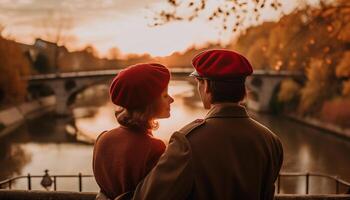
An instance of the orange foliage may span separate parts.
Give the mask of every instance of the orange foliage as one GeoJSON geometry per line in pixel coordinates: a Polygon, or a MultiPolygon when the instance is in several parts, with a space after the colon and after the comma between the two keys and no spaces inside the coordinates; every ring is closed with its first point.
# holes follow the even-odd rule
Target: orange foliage
{"type": "Polygon", "coordinates": [[[264,68],[269,66],[269,64],[268,60],[266,56],[266,49],[263,47],[267,46],[268,41],[264,38],[259,38],[248,50],[246,55],[251,62],[252,66],[256,66],[260,68],[264,68]]]}
{"type": "Polygon", "coordinates": [[[336,73],[337,77],[350,77],[350,51],[348,51],[344,53],[343,57],[340,62],[337,66],[336,69],[336,73]]]}
{"type": "Polygon", "coordinates": [[[346,81],[344,81],[343,84],[342,95],[348,97],[350,97],[350,80],[346,81]]]}
{"type": "MultiPolygon", "coordinates": [[[[350,51],[346,51],[343,55],[343,56],[336,68],[336,76],[340,78],[350,78],[350,51]]],[[[350,80],[345,80],[347,81],[342,81],[342,95],[346,97],[349,97],[350,95],[350,80]]]]}
{"type": "Polygon", "coordinates": [[[269,22],[264,23],[258,26],[249,28],[244,35],[241,35],[234,48],[241,50],[254,65],[254,68],[258,68],[274,70],[291,70],[304,71],[307,78],[303,86],[300,86],[300,93],[296,91],[297,87],[292,82],[288,81],[283,82],[278,95],[279,101],[288,102],[293,99],[296,93],[300,94],[297,113],[302,114],[309,114],[313,115],[318,114],[323,102],[337,97],[347,99],[350,95],[350,45],[350,27],[349,23],[350,17],[350,5],[348,0],[339,0],[331,4],[321,4],[320,7],[306,7],[303,9],[297,10],[288,15],[283,16],[280,21],[275,23],[269,22]]]}
{"type": "Polygon", "coordinates": [[[301,91],[301,97],[299,107],[299,112],[303,114],[315,111],[322,103],[327,97],[331,96],[331,92],[332,90],[330,82],[332,78],[331,75],[332,68],[328,65],[326,65],[323,59],[312,59],[309,65],[310,67],[306,69],[308,81],[304,87],[301,91]]]}

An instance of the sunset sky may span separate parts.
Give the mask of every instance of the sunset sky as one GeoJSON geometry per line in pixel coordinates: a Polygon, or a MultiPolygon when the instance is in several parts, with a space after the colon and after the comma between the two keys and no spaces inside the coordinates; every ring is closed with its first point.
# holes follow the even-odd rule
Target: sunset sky
{"type": "MultiPolygon", "coordinates": [[[[105,55],[111,47],[118,47],[123,54],[134,53],[139,54],[148,53],[154,56],[163,56],[168,55],[175,51],[183,51],[193,45],[200,46],[210,42],[219,42],[226,45],[234,36],[229,32],[221,33],[220,24],[207,21],[207,17],[205,13],[194,21],[190,22],[185,21],[168,23],[162,26],[151,27],[153,11],[163,9],[168,5],[165,0],[68,0],[0,0],[0,25],[6,27],[1,35],[23,43],[32,44],[35,38],[40,37],[45,39],[49,35],[54,36],[53,32],[57,32],[58,27],[64,27],[65,32],[62,35],[68,38],[64,44],[71,50],[81,48],[89,44],[93,45],[98,51],[100,55],[105,55]]],[[[312,4],[316,4],[319,0],[283,0],[283,12],[288,13],[305,2],[312,4]]],[[[264,20],[275,20],[279,18],[279,13],[267,8],[262,14],[264,20]]],[[[208,0],[208,8],[213,7],[221,2],[226,0],[208,0]]]]}

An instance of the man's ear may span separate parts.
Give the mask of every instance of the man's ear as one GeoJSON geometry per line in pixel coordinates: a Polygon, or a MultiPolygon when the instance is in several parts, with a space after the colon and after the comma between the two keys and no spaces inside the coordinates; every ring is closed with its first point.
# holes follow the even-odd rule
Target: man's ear
{"type": "Polygon", "coordinates": [[[209,86],[210,88],[210,85],[209,80],[204,80],[204,91],[205,93],[209,93],[210,91],[209,86]]]}
{"type": "Polygon", "coordinates": [[[204,80],[203,86],[204,86],[203,90],[204,94],[202,101],[203,101],[204,107],[206,109],[210,109],[211,107],[212,98],[210,90],[210,81],[208,80],[204,80]]]}

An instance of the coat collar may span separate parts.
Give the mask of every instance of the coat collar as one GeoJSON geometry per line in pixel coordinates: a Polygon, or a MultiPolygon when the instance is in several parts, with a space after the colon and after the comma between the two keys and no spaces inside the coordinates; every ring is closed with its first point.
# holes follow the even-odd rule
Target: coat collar
{"type": "Polygon", "coordinates": [[[245,107],[242,106],[238,104],[232,103],[223,103],[221,104],[214,104],[207,114],[205,118],[205,119],[212,118],[248,118],[249,116],[245,108],[245,107]]]}

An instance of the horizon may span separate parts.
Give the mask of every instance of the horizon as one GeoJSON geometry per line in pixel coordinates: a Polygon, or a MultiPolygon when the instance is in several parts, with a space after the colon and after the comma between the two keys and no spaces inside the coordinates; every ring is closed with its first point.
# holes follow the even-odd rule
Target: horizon
{"type": "MultiPolygon", "coordinates": [[[[80,0],[70,1],[65,0],[61,1],[27,0],[18,0],[13,2],[10,0],[4,0],[0,2],[0,11],[3,13],[0,16],[0,25],[5,26],[1,36],[26,44],[32,44],[39,38],[47,41],[54,42],[52,38],[56,32],[67,31],[60,35],[63,42],[57,41],[58,45],[67,47],[68,51],[74,51],[81,50],[90,45],[96,49],[98,53],[97,57],[107,58],[111,48],[116,48],[117,53],[123,58],[130,54],[143,55],[148,54],[152,57],[162,57],[169,56],[175,52],[184,53],[191,48],[202,48],[210,44],[219,44],[223,47],[232,43],[239,33],[233,33],[229,31],[222,32],[216,23],[208,21],[205,17],[205,13],[192,21],[180,21],[170,22],[163,25],[154,27],[149,26],[150,20],[146,18],[152,11],[166,9],[167,4],[158,0],[148,0],[140,2],[134,0],[123,4],[122,0],[118,0],[114,1],[110,0],[82,2],[80,0]]],[[[301,0],[297,1],[285,0],[282,4],[281,12],[273,11],[269,9],[262,11],[262,19],[254,24],[246,25],[243,30],[251,26],[258,25],[267,21],[277,21],[283,16],[281,13],[288,14],[301,6],[310,5],[314,6],[318,5],[319,0],[301,0]]],[[[209,7],[214,7],[221,1],[208,0],[209,7]]]]}

